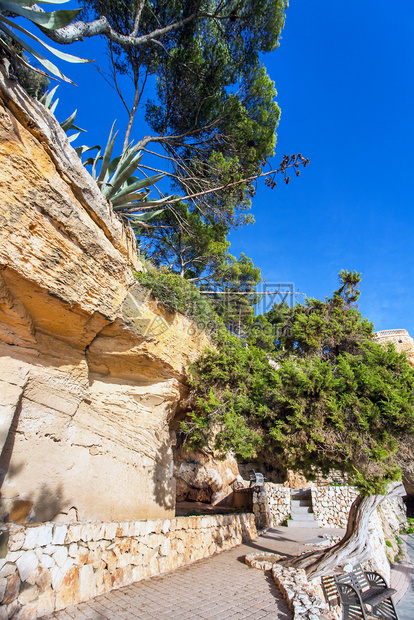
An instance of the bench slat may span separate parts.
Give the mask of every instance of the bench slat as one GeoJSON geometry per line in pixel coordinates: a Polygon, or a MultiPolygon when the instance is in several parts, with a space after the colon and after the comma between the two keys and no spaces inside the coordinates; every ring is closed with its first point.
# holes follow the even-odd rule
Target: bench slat
{"type": "Polygon", "coordinates": [[[391,588],[387,588],[385,589],[377,590],[376,592],[372,592],[372,589],[370,592],[361,594],[361,597],[364,603],[374,606],[383,601],[391,596],[396,593],[396,590],[391,588]]]}

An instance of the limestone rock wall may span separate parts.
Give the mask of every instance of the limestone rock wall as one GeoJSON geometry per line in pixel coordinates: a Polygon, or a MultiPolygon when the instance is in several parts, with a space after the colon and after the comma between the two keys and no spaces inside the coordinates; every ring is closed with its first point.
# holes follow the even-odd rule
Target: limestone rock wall
{"type": "Polygon", "coordinates": [[[237,462],[233,455],[228,454],[225,459],[215,456],[214,451],[188,451],[183,447],[174,453],[174,476],[176,480],[177,494],[177,501],[193,501],[217,504],[231,494],[233,489],[230,485],[234,482],[239,474],[237,462]]]}
{"type": "Polygon", "coordinates": [[[267,498],[271,519],[271,526],[275,527],[282,524],[286,519],[290,517],[291,511],[291,489],[283,485],[274,484],[270,483],[266,483],[267,498]]]}
{"type": "Polygon", "coordinates": [[[174,437],[169,425],[179,398],[185,391],[186,363],[196,358],[208,343],[201,333],[192,337],[193,330],[187,318],[164,311],[135,280],[132,271],[141,269],[132,233],[116,216],[81,163],[55,118],[38,102],[28,97],[16,83],[8,80],[0,68],[0,518],[20,522],[60,520],[152,518],[174,514],[175,490],[172,448],[174,437]]]}
{"type": "Polygon", "coordinates": [[[253,514],[234,514],[176,518],[147,521],[105,522],[62,524],[45,523],[39,526],[8,525],[7,556],[0,561],[0,604],[9,617],[36,618],[89,599],[109,591],[190,563],[257,537],[253,514]]]}

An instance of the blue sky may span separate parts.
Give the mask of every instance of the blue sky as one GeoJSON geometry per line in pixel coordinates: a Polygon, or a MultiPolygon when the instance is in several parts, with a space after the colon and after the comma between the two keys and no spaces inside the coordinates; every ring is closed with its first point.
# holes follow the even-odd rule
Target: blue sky
{"type": "MultiPolygon", "coordinates": [[[[412,250],[414,181],[411,149],[414,142],[413,98],[414,40],[412,34],[414,23],[414,1],[365,0],[356,4],[331,1],[292,0],[279,49],[263,59],[278,91],[278,102],[282,110],[275,163],[286,153],[301,153],[310,159],[310,165],[286,187],[280,178],[277,189],[271,190],[261,183],[253,203],[254,225],[233,232],[230,237],[232,253],[238,255],[243,251],[258,265],[269,283],[291,281],[310,297],[324,298],[336,288],[338,271],[343,268],[362,272],[360,308],[362,314],[374,322],[375,329],[406,328],[414,336],[414,292],[412,286],[414,271],[414,255],[412,250]]],[[[77,123],[88,130],[85,144],[104,143],[114,118],[118,118],[120,129],[125,120],[119,102],[92,65],[80,67],[65,65],[64,70],[78,83],[78,88],[61,85],[57,116],[61,119],[78,107],[77,123]]],[[[75,46],[75,54],[102,59],[103,44],[96,39],[75,46]]],[[[138,120],[133,130],[136,140],[147,130],[138,120]]]]}

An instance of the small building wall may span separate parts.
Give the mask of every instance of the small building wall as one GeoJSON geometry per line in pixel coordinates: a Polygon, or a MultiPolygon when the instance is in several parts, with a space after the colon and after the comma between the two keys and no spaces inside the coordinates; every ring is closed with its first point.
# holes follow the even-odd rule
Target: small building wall
{"type": "Polygon", "coordinates": [[[141,521],[73,523],[69,524],[45,523],[40,525],[22,526],[9,523],[1,536],[0,547],[0,604],[0,617],[37,618],[57,610],[86,601],[98,595],[190,563],[230,548],[257,536],[253,513],[185,517],[141,521]],[[1,616],[1,609],[5,610],[5,615],[1,616]]]}

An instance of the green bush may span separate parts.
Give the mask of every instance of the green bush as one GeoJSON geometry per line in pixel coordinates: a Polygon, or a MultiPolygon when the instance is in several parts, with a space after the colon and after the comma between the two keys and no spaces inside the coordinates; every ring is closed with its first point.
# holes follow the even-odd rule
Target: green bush
{"type": "Polygon", "coordinates": [[[194,321],[200,331],[205,331],[214,336],[218,329],[223,328],[223,323],[210,304],[206,296],[202,295],[195,285],[176,274],[172,273],[166,269],[157,270],[154,268],[146,272],[139,272],[135,273],[135,277],[138,282],[150,290],[154,297],[169,311],[181,313],[194,321]]]}
{"type": "Polygon", "coordinates": [[[400,442],[414,434],[414,372],[403,355],[398,354],[392,345],[385,347],[373,341],[371,328],[352,305],[359,276],[352,273],[343,273],[341,277],[342,287],[326,302],[308,301],[308,307],[296,309],[290,320],[290,341],[285,340],[285,349],[278,353],[274,363],[265,352],[228,334],[217,332],[215,350],[207,351],[190,367],[194,406],[181,427],[188,445],[196,449],[209,444],[223,454],[231,450],[243,460],[259,458],[272,467],[279,468],[287,467],[302,472],[310,479],[319,470],[327,475],[333,468],[349,475],[349,484],[357,487],[363,495],[385,494],[389,482],[402,478],[396,457],[400,442]]]}

